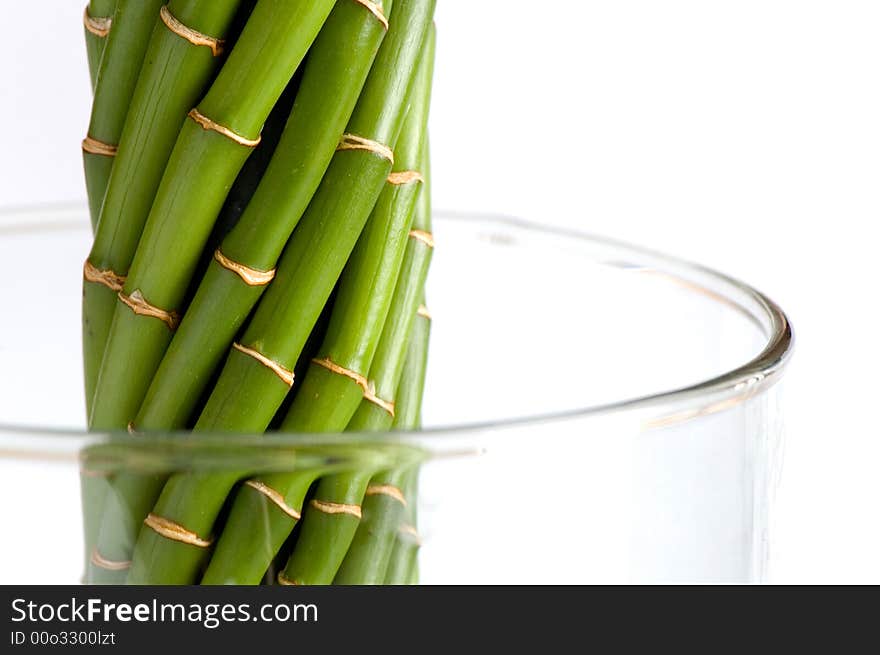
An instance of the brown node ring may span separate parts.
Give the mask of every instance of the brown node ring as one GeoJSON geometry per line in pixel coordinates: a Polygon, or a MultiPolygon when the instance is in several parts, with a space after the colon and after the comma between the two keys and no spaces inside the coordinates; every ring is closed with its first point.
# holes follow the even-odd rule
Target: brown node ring
{"type": "Polygon", "coordinates": [[[110,571],[121,571],[129,569],[131,565],[131,561],[116,561],[108,559],[102,556],[96,547],[90,555],[90,562],[99,568],[110,571]]]}
{"type": "Polygon", "coordinates": [[[371,384],[369,389],[365,391],[364,396],[365,400],[375,405],[386,412],[393,418],[395,415],[395,402],[384,400],[377,395],[371,384]]]}
{"type": "Polygon", "coordinates": [[[169,30],[194,45],[199,46],[205,46],[210,48],[214,57],[216,57],[223,53],[224,45],[224,40],[209,36],[201,33],[185,25],[172,15],[166,4],[160,10],[160,16],[163,22],[169,30]]]}
{"type": "Polygon", "coordinates": [[[126,278],[109,269],[103,270],[96,267],[87,260],[84,263],[83,273],[84,279],[88,282],[100,284],[115,292],[119,292],[123,289],[126,278]]]}
{"type": "Polygon", "coordinates": [[[256,350],[243,345],[236,342],[232,344],[234,349],[254,359],[264,366],[268,368],[280,378],[287,386],[292,387],[294,383],[294,373],[290,370],[256,350]]]}
{"type": "Polygon", "coordinates": [[[95,36],[101,38],[105,38],[109,33],[112,23],[112,17],[93,17],[88,14],[88,6],[84,8],[83,22],[86,30],[95,36]]]}
{"type": "Polygon", "coordinates": [[[412,539],[417,547],[422,545],[421,537],[415,527],[409,524],[405,524],[399,528],[399,533],[402,535],[412,539]]]}
{"type": "Polygon", "coordinates": [[[283,571],[279,571],[277,575],[277,581],[279,585],[286,586],[298,586],[298,583],[286,577],[283,571]]]}
{"type": "Polygon", "coordinates": [[[407,502],[403,493],[398,487],[388,484],[377,484],[375,485],[368,485],[365,496],[382,495],[387,496],[399,502],[406,507],[407,502]]]}
{"type": "Polygon", "coordinates": [[[314,498],[310,503],[313,508],[323,513],[330,514],[344,514],[353,516],[359,519],[362,519],[362,511],[360,505],[355,505],[322,501],[314,498]]]}
{"type": "Polygon", "coordinates": [[[118,149],[116,145],[104,143],[87,135],[87,137],[83,140],[81,145],[84,152],[91,154],[112,157],[116,156],[118,149]]]}
{"type": "Polygon", "coordinates": [[[387,181],[390,184],[399,186],[417,182],[422,183],[425,181],[423,175],[417,171],[396,171],[398,172],[393,172],[388,176],[387,181]]]}
{"type": "Polygon", "coordinates": [[[356,150],[361,150],[371,152],[385,158],[393,164],[394,160],[394,154],[392,149],[388,146],[379,142],[352,134],[346,134],[343,135],[337,147],[337,151],[356,150]]]}
{"type": "Polygon", "coordinates": [[[366,377],[356,372],[339,365],[332,361],[328,356],[324,358],[315,358],[311,362],[339,375],[347,377],[359,385],[363,390],[366,395],[370,390],[370,385],[366,377]]]}
{"type": "Polygon", "coordinates": [[[418,307],[417,315],[428,320],[432,320],[432,316],[426,305],[423,304],[418,307]]]}
{"type": "Polygon", "coordinates": [[[119,300],[133,311],[137,315],[150,317],[158,319],[164,322],[171,330],[175,330],[179,324],[180,318],[176,312],[163,310],[148,303],[140,290],[135,290],[130,295],[126,295],[123,291],[119,291],[118,296],[119,300]]]}
{"type": "Polygon", "coordinates": [[[286,503],[284,497],[279,492],[262,482],[258,480],[251,479],[246,481],[245,484],[264,496],[276,505],[286,514],[295,520],[299,520],[302,516],[297,510],[286,503]]]}
{"type": "Polygon", "coordinates": [[[370,0],[354,0],[369,10],[381,23],[386,31],[388,30],[389,26],[388,20],[384,14],[384,10],[380,3],[374,2],[370,0]]]}
{"type": "Polygon", "coordinates": [[[255,147],[260,143],[261,137],[259,136],[255,139],[250,139],[244,136],[238,134],[229,128],[209,118],[201,113],[197,108],[193,108],[187,115],[203,129],[216,132],[224,136],[241,145],[248,147],[255,147]]]}
{"type": "Polygon", "coordinates": [[[244,282],[250,286],[264,286],[270,283],[274,279],[276,271],[274,268],[269,271],[264,271],[252,268],[228,258],[217,248],[214,254],[214,259],[224,268],[237,274],[244,282]]]}
{"type": "Polygon", "coordinates": [[[203,539],[196,533],[175,522],[163,517],[150,513],[143,523],[161,536],[171,540],[202,548],[210,547],[213,541],[212,539],[203,539]]]}
{"type": "Polygon", "coordinates": [[[423,243],[430,248],[434,249],[434,239],[432,233],[426,231],[413,229],[409,234],[410,237],[423,243]]]}

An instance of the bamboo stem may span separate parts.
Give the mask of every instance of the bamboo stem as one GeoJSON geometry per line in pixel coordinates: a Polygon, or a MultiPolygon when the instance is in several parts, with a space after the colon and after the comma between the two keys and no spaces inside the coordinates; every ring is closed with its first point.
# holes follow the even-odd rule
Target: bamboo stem
{"type": "MultiPolygon", "coordinates": [[[[259,0],[227,60],[204,99],[188,115],[170,157],[134,257],[122,295],[138,292],[150,306],[169,313],[179,309],[203,248],[232,183],[257,140],[265,120],[308,49],[332,7],[332,0],[259,0]]],[[[165,322],[135,313],[117,302],[90,415],[90,426],[101,429],[119,429],[133,419],[174,332],[165,322]]]]}
{"type": "MultiPolygon", "coordinates": [[[[414,73],[434,7],[434,0],[396,0],[389,28],[349,124],[347,132],[360,138],[342,142],[279,265],[276,278],[260,303],[240,343],[232,351],[195,429],[231,430],[257,432],[264,431],[290,389],[290,382],[278,376],[278,367],[291,371],[390,172],[391,162],[378,149],[364,149],[364,144],[395,144],[400,133],[414,73]]],[[[183,477],[198,479],[198,475],[173,477],[156,506],[169,505],[180,515],[195,511],[203,518],[221,507],[229,490],[206,480],[203,488],[177,479],[183,477]],[[180,489],[168,488],[176,481],[180,489]]],[[[139,569],[141,581],[152,581],[151,570],[163,580],[164,572],[179,565],[168,560],[172,551],[141,547],[140,537],[135,552],[135,563],[141,551],[151,559],[139,569]]],[[[337,491],[342,500],[333,504],[348,507],[369,480],[369,476],[337,491]]],[[[344,516],[354,519],[351,513],[326,511],[313,505],[306,511],[336,518],[344,516]]],[[[194,567],[189,572],[190,579],[196,572],[194,567]]]]}
{"type": "Polygon", "coordinates": [[[95,88],[101,59],[108,34],[112,26],[112,20],[116,5],[116,0],[90,0],[84,11],[83,18],[88,64],[93,93],[95,88]]]}
{"type": "MultiPolygon", "coordinates": [[[[329,164],[385,34],[385,28],[359,3],[350,0],[336,4],[310,51],[293,110],[270,165],[241,219],[216,251],[222,258],[211,262],[180,327],[163,358],[134,422],[146,430],[184,427],[212,373],[230,347],[236,333],[264,291],[271,272],[272,277],[282,249],[307,206],[329,164]],[[348,44],[342,52],[339,47],[340,42],[348,44]],[[328,85],[336,91],[327,93],[328,85]]],[[[385,2],[387,12],[392,3],[385,2]]]]}
{"type": "MultiPolygon", "coordinates": [[[[288,370],[292,370],[308,336],[331,292],[384,185],[392,164],[381,151],[350,147],[344,138],[304,216],[282,256],[275,279],[262,298],[240,343],[288,370]]],[[[408,96],[423,39],[433,11],[434,0],[397,0],[390,21],[391,25],[346,131],[375,144],[395,144],[401,129],[408,96]]],[[[255,358],[232,349],[216,385],[196,425],[197,430],[225,430],[259,432],[265,430],[290,389],[271,369],[255,358]]]]}
{"type": "MultiPolygon", "coordinates": [[[[394,423],[394,429],[412,430],[421,428],[421,410],[427,366],[428,347],[431,320],[425,311],[418,314],[410,336],[405,363],[397,394],[397,412],[394,423]]],[[[405,521],[398,531],[385,578],[385,583],[394,585],[413,584],[418,574],[417,554],[421,544],[417,529],[417,505],[418,467],[412,467],[406,472],[403,489],[410,502],[406,509],[405,521]]]]}
{"type": "MultiPolygon", "coordinates": [[[[96,505],[92,512],[98,511],[97,519],[90,519],[99,523],[100,532],[96,540],[96,547],[101,552],[114,553],[117,559],[130,559],[134,542],[143,520],[155,503],[168,476],[159,474],[143,474],[132,471],[119,471],[110,482],[108,491],[113,495],[113,501],[96,505]]],[[[228,198],[243,202],[253,191],[260,173],[264,170],[269,156],[260,151],[271,150],[276,143],[291,103],[283,98],[272,111],[263,132],[264,139],[254,155],[248,159],[233,187],[228,198]]],[[[126,571],[117,570],[109,572],[93,571],[89,578],[92,583],[121,584],[125,579],[126,571]]],[[[224,207],[223,220],[235,221],[237,207],[224,207]]]]}
{"type": "MultiPolygon", "coordinates": [[[[393,402],[400,382],[406,355],[406,350],[413,324],[416,319],[423,295],[424,285],[433,252],[432,240],[425,239],[424,235],[431,235],[430,164],[429,146],[426,137],[421,166],[425,173],[425,183],[416,209],[397,284],[370,371],[370,378],[378,395],[393,402]]],[[[365,431],[388,430],[393,422],[393,416],[375,404],[365,399],[360,404],[347,427],[348,431],[365,431]]]]}
{"type": "MultiPolygon", "coordinates": [[[[434,32],[429,28],[415,81],[411,105],[398,146],[395,170],[346,268],[325,341],[320,352],[324,354],[311,368],[282,428],[290,431],[341,430],[361,403],[367,403],[386,416],[390,425],[394,412],[394,404],[361,375],[346,375],[327,367],[327,361],[343,371],[375,371],[371,365],[395,290],[416,204],[422,189],[423,176],[417,167],[425,161],[427,123],[434,59],[434,32]]],[[[316,493],[317,498],[334,502],[351,502],[351,496],[341,500],[333,495],[341,490],[348,493],[365,488],[368,496],[363,501],[364,521],[354,530],[349,519],[312,513],[306,517],[285,574],[292,580],[326,584],[333,580],[338,566],[350,562],[337,574],[340,582],[350,584],[358,582],[377,583],[382,581],[402,515],[401,507],[384,497],[373,498],[369,493],[370,488],[396,487],[400,482],[401,471],[380,473],[364,488],[371,472],[360,471],[323,477],[316,493]]]]}
{"type": "MultiPolygon", "coordinates": [[[[241,0],[173,0],[161,9],[162,18],[153,31],[120,137],[119,145],[110,175],[88,263],[99,270],[110,271],[123,281],[127,274],[163,172],[187,112],[199,98],[220,62],[209,47],[194,44],[170,28],[169,24],[179,31],[184,24],[221,40],[226,36],[241,0]]],[[[113,313],[116,307],[118,288],[85,278],[83,293],[83,343],[87,412],[90,410],[113,313]]]]}
{"type": "Polygon", "coordinates": [[[201,584],[228,584],[251,585],[258,584],[300,518],[303,508],[303,503],[310,486],[320,474],[320,470],[316,469],[287,474],[263,475],[253,481],[259,484],[243,484],[235,496],[232,508],[201,584]]]}
{"type": "Polygon", "coordinates": [[[357,584],[380,584],[384,582],[396,539],[404,525],[407,509],[412,499],[406,498],[401,488],[406,478],[407,471],[402,468],[378,474],[372,478],[366,490],[363,505],[363,517],[352,539],[346,554],[333,580],[334,584],[352,585],[357,584]]]}
{"type": "Polygon", "coordinates": [[[96,228],[116,150],[150,37],[157,20],[163,0],[118,0],[98,70],[95,91],[87,137],[83,142],[83,157],[87,192],[93,229],[96,228]]]}

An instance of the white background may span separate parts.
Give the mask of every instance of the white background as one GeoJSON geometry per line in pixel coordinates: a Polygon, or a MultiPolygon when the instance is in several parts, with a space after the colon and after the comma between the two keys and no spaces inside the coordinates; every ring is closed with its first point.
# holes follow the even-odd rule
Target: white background
{"type": "MultiPolygon", "coordinates": [[[[693,0],[590,2],[561,1],[441,0],[437,13],[439,47],[432,124],[436,207],[489,210],[609,235],[704,263],[758,286],[789,311],[799,344],[787,381],[787,448],[774,545],[774,582],[880,582],[880,430],[876,413],[880,351],[876,261],[880,164],[880,6],[875,1],[693,0]]],[[[1,1],[5,23],[22,29],[6,30],[0,44],[0,206],[84,200],[79,143],[87,127],[90,97],[81,24],[82,3],[75,0],[1,1]]]]}

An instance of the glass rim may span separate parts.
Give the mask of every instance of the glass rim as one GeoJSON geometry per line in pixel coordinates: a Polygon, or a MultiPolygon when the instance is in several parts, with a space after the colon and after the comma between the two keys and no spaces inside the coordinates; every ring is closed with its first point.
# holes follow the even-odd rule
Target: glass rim
{"type": "MultiPolygon", "coordinates": [[[[507,215],[488,212],[460,210],[434,210],[434,217],[443,222],[459,223],[468,222],[547,237],[559,238],[629,256],[621,260],[602,260],[601,263],[624,268],[641,267],[649,268],[742,314],[761,328],[767,340],[763,349],[749,360],[720,374],[685,386],[636,397],[564,410],[502,419],[436,426],[414,431],[356,434],[351,433],[318,435],[272,433],[261,435],[260,442],[255,443],[252,435],[241,433],[218,433],[212,436],[228,445],[267,445],[267,441],[278,444],[317,444],[327,442],[339,445],[359,442],[406,441],[417,435],[420,444],[436,443],[436,438],[445,435],[518,427],[557,421],[565,421],[668,407],[669,411],[650,418],[644,425],[649,428],[662,427],[724,410],[759,394],[777,382],[791,357],[795,340],[790,321],[779,305],[750,285],[707,266],[613,238],[565,227],[540,224],[507,215]],[[749,299],[759,313],[732,298],[709,289],[693,280],[701,278],[712,281],[749,299]]],[[[0,208],[0,235],[47,230],[84,228],[85,204],[64,203],[60,204],[38,204],[0,208]],[[11,221],[14,217],[33,213],[55,214],[52,220],[37,225],[11,221]]],[[[126,430],[90,432],[83,429],[7,424],[0,421],[0,457],[21,452],[22,441],[16,440],[14,452],[3,446],[3,436],[39,434],[50,437],[80,437],[92,443],[96,440],[131,439],[126,430]]],[[[189,430],[138,434],[138,443],[153,441],[165,444],[171,439],[185,438],[192,444],[194,437],[203,444],[215,441],[209,433],[196,435],[189,430]]]]}

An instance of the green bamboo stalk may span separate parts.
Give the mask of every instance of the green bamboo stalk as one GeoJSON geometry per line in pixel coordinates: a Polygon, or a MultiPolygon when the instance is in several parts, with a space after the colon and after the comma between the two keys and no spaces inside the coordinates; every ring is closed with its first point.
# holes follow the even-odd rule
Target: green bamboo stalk
{"type": "MultiPolygon", "coordinates": [[[[418,315],[410,336],[403,372],[397,393],[396,413],[393,428],[403,430],[415,430],[421,427],[421,411],[427,362],[428,346],[430,331],[430,316],[424,311],[418,315]]],[[[420,539],[418,535],[416,504],[419,467],[411,467],[406,474],[402,488],[405,496],[408,500],[405,516],[405,522],[400,528],[396,536],[384,583],[394,585],[413,584],[417,577],[417,556],[420,545],[420,539]]]]}
{"type": "Polygon", "coordinates": [[[234,344],[214,390],[195,427],[199,430],[222,430],[261,432],[266,428],[292,386],[291,371],[320,312],[330,294],[390,173],[393,158],[388,144],[395,145],[401,129],[409,91],[435,0],[396,0],[390,28],[348,126],[348,132],[281,259],[275,279],[261,300],[239,345],[234,344]]]}
{"type": "MultiPolygon", "coordinates": [[[[413,325],[419,313],[423,290],[433,252],[433,238],[431,230],[430,185],[426,185],[420,205],[416,210],[411,233],[393,300],[371,368],[370,376],[380,397],[393,400],[399,384],[406,359],[407,346],[413,325]]],[[[386,431],[392,426],[393,418],[372,403],[363,400],[347,427],[347,431],[386,431]]],[[[423,167],[429,168],[429,157],[427,147],[423,167]]]]}
{"type": "Polygon", "coordinates": [[[428,348],[432,319],[423,301],[417,312],[417,316],[411,329],[404,361],[404,365],[397,392],[393,430],[416,430],[422,426],[422,404],[427,366],[428,348]]]}
{"type": "MultiPolygon", "coordinates": [[[[434,31],[429,29],[417,75],[411,105],[397,150],[395,169],[344,273],[327,336],[321,350],[323,356],[315,360],[281,429],[291,431],[342,430],[362,402],[368,402],[392,419],[395,405],[379,395],[361,372],[370,371],[395,288],[423,178],[417,168],[424,158],[434,54],[434,31]]],[[[344,559],[356,535],[365,532],[384,533],[391,529],[385,554],[389,555],[401,513],[398,507],[403,498],[371,497],[369,489],[397,489],[397,472],[370,484],[370,472],[361,471],[322,478],[314,497],[327,506],[359,506],[362,498],[352,494],[366,492],[363,509],[367,527],[362,531],[352,519],[354,512],[327,512],[319,505],[312,504],[284,574],[298,583],[328,584],[344,559]]],[[[362,578],[381,583],[388,557],[378,557],[376,568],[368,573],[362,566],[352,564],[342,578],[349,583],[362,578]]]]}
{"type": "MultiPolygon", "coordinates": [[[[310,51],[296,101],[276,152],[255,194],[237,225],[222,242],[219,250],[226,258],[244,267],[244,271],[269,271],[274,269],[283,248],[315,192],[332,158],[385,34],[384,24],[359,3],[349,0],[336,4],[310,51]]],[[[134,422],[138,428],[146,430],[183,428],[195,410],[198,399],[244,321],[266,288],[225,267],[215,258],[211,262],[195,296],[156,373],[134,422]]],[[[385,1],[385,12],[391,10],[391,2],[385,1]]]]}
{"type": "MultiPolygon", "coordinates": [[[[110,499],[89,509],[98,512],[98,526],[100,530],[95,545],[100,558],[92,558],[88,579],[92,584],[123,584],[128,571],[113,562],[129,562],[137,534],[144,519],[155,503],[167,478],[167,474],[141,472],[125,469],[117,472],[109,483],[110,499]]],[[[263,139],[252,156],[246,162],[234,185],[227,201],[244,202],[255,189],[260,172],[265,170],[271,151],[278,140],[292,103],[292,96],[296,88],[288,88],[270,115],[263,131],[263,139]]],[[[225,206],[223,220],[234,221],[239,208],[225,206]]]]}
{"type": "Polygon", "coordinates": [[[206,95],[184,123],[165,170],[113,317],[90,416],[90,426],[99,429],[120,429],[134,418],[179,320],[180,306],[213,224],[234,179],[258,140],[264,122],[332,9],[333,0],[259,0],[222,69],[206,95]]]}
{"type": "Polygon", "coordinates": [[[83,581],[89,584],[91,575],[90,570],[95,554],[100,526],[100,520],[105,499],[110,487],[110,480],[108,476],[102,473],[89,470],[84,462],[80,470],[80,482],[81,506],[83,518],[84,556],[83,581]]]}
{"type": "Polygon", "coordinates": [[[160,20],[153,31],[120,137],[118,149],[108,181],[93,245],[87,260],[83,292],[83,345],[87,412],[90,408],[121,281],[127,274],[163,172],[187,111],[196,103],[220,63],[223,43],[241,0],[173,0],[160,11],[160,20]]]}
{"type": "Polygon", "coordinates": [[[402,490],[407,472],[404,468],[380,473],[372,478],[366,490],[362,506],[363,517],[348,547],[343,560],[333,580],[334,584],[348,585],[361,584],[381,584],[385,578],[395,541],[405,521],[405,512],[409,503],[402,490]]]}
{"type": "Polygon", "coordinates": [[[88,64],[92,89],[94,91],[101,59],[108,34],[112,25],[112,19],[116,4],[116,0],[90,0],[84,11],[83,20],[88,64]]]}
{"type": "MultiPolygon", "coordinates": [[[[413,573],[417,566],[417,556],[421,544],[417,529],[417,515],[416,511],[417,485],[419,468],[413,467],[403,472],[401,489],[408,502],[404,510],[402,520],[388,540],[391,542],[383,583],[389,585],[403,585],[412,584],[413,573]]],[[[384,548],[384,543],[378,545],[384,548]]]]}
{"type": "Polygon", "coordinates": [[[320,468],[290,473],[262,475],[246,482],[237,492],[228,518],[207,569],[201,581],[202,585],[223,584],[254,585],[259,583],[300,518],[305,498],[310,486],[321,473],[320,468]]]}
{"type": "MultiPolygon", "coordinates": [[[[281,260],[275,280],[262,299],[240,345],[236,344],[196,425],[196,430],[233,430],[243,432],[263,432],[292,386],[292,371],[309,334],[329,296],[391,170],[391,155],[383,151],[396,142],[401,130],[413,75],[434,7],[434,0],[396,0],[387,34],[348,125],[349,136],[344,138],[281,260]]],[[[234,481],[206,480],[200,489],[198,475],[175,475],[163,491],[153,511],[186,526],[215,519],[234,481]]],[[[142,530],[135,549],[135,566],[131,580],[143,582],[169,581],[166,573],[173,569],[183,581],[195,579],[197,561],[184,571],[176,554],[181,545],[142,530]]]]}
{"type": "MultiPolygon", "coordinates": [[[[390,303],[420,186],[420,177],[408,175],[418,162],[423,121],[410,110],[398,143],[391,180],[381,195],[343,273],[318,361],[327,362],[350,373],[341,375],[313,362],[281,428],[285,432],[315,433],[343,431],[364,394],[366,379],[356,383],[349,375],[368,369],[390,303]]],[[[254,493],[242,488],[243,501],[235,503],[223,535],[232,534],[232,538],[220,540],[226,549],[213,557],[206,578],[208,584],[233,581],[239,584],[254,584],[267,568],[295,524],[285,512],[265,516],[249,511],[254,493]],[[252,535],[249,542],[242,543],[238,534],[252,535]],[[255,516],[265,525],[261,535],[255,516]]],[[[265,481],[269,494],[283,497],[300,511],[304,493],[302,473],[278,474],[265,481]]],[[[325,478],[318,487],[318,497],[324,499],[328,493],[328,482],[325,478]]],[[[347,547],[343,540],[337,540],[342,557],[347,547]]],[[[369,474],[359,473],[355,475],[369,481],[369,474]]],[[[322,553],[325,562],[329,553],[322,553]]],[[[318,477],[314,475],[305,486],[318,477]]],[[[415,93],[420,85],[417,79],[415,93]]]]}
{"type": "Polygon", "coordinates": [[[107,184],[131,99],[140,71],[149,40],[164,0],[118,0],[97,75],[95,91],[87,137],[82,144],[86,185],[93,230],[97,224],[107,184]]]}

